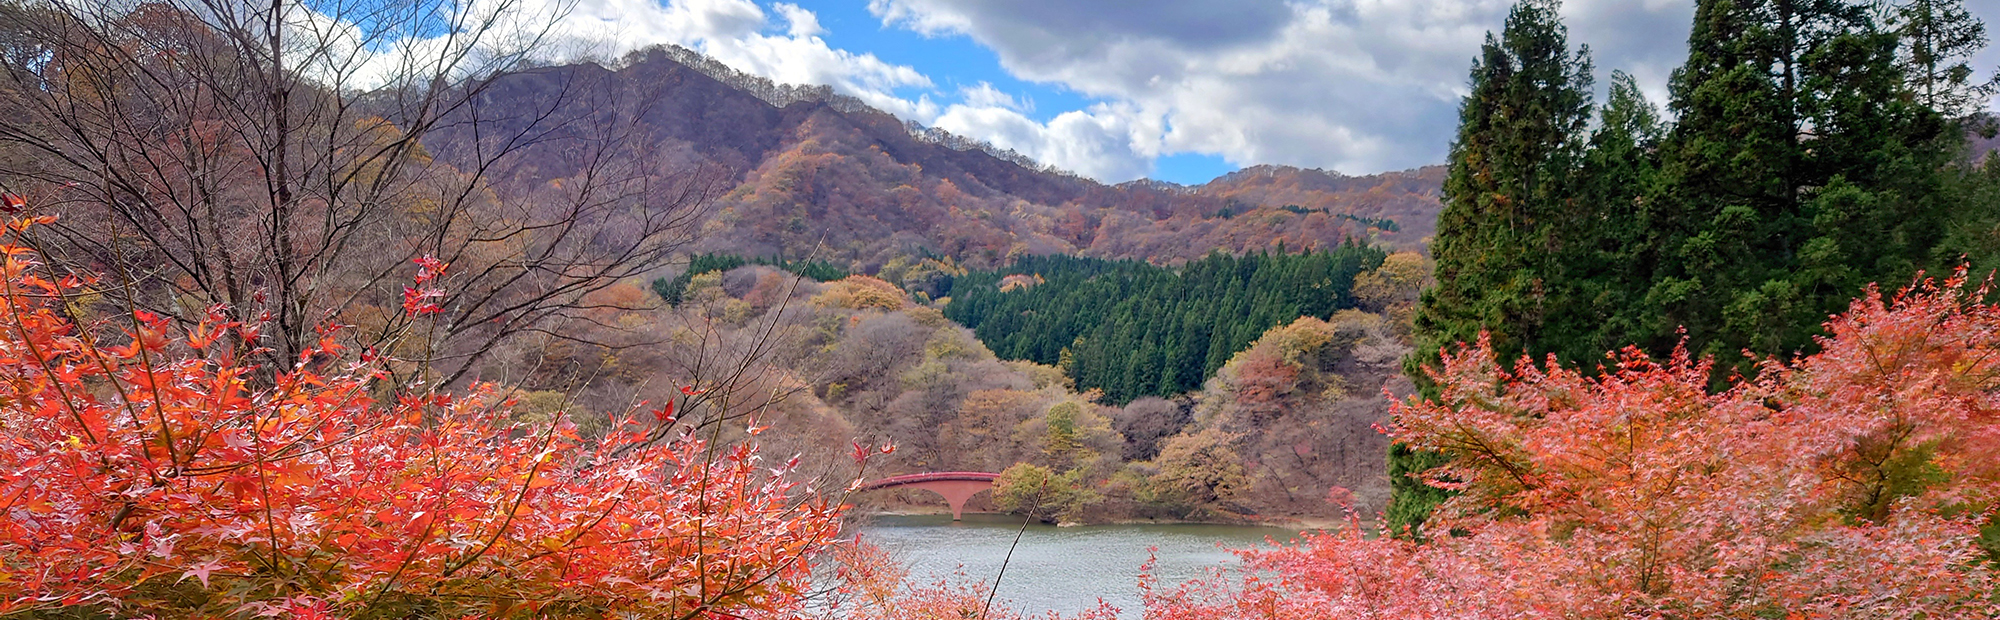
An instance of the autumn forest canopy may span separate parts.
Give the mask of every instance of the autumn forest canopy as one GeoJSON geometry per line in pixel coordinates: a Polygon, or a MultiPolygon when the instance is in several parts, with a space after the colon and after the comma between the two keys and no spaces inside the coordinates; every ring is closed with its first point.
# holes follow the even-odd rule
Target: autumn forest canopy
{"type": "Polygon", "coordinates": [[[1697,0],[1686,56],[1660,102],[1570,38],[1556,0],[1520,0],[1475,56],[1444,165],[1364,176],[1254,165],[1199,185],[1100,183],[874,109],[829,87],[778,85],[674,45],[576,61],[559,13],[543,2],[427,0],[313,2],[0,0],[0,543],[0,618],[1042,618],[993,599],[992,575],[922,578],[859,532],[873,512],[939,510],[935,496],[866,483],[920,471],[997,473],[971,507],[1043,523],[1186,522],[1281,525],[1306,534],[1238,552],[1239,562],[1186,582],[1134,565],[1141,608],[1081,610],[1085,618],[1967,618],[2000,616],[2000,191],[1991,105],[2000,83],[1969,64],[1989,37],[1961,0],[1697,0]]]}

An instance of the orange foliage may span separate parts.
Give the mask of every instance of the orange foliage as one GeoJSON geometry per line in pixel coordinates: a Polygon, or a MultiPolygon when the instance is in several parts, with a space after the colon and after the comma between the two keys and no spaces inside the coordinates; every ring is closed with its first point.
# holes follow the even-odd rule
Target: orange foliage
{"type": "Polygon", "coordinates": [[[811,301],[819,306],[857,310],[870,308],[897,312],[910,305],[910,301],[901,289],[886,281],[868,276],[854,275],[828,284],[823,292],[811,301]]]}
{"type": "Polygon", "coordinates": [[[1024,290],[1046,282],[1039,274],[1032,275],[1024,274],[1013,274],[1003,277],[999,282],[999,291],[1004,293],[1016,290],[1024,290]]]}
{"type": "Polygon", "coordinates": [[[839,530],[839,508],[822,497],[793,493],[785,465],[766,470],[753,445],[719,446],[688,436],[649,441],[650,427],[622,417],[600,443],[586,445],[565,422],[536,426],[513,423],[500,389],[481,385],[458,397],[415,388],[380,404],[371,359],[329,369],[340,350],[329,335],[293,367],[271,375],[237,362],[246,354],[233,343],[258,341],[257,328],[212,319],[185,329],[144,313],[132,317],[118,347],[103,343],[108,325],[73,325],[60,303],[85,283],[44,279],[31,251],[4,244],[0,275],[0,507],[0,615],[75,606],[123,616],[220,617],[594,616],[625,613],[668,618],[737,617],[795,604],[810,580],[807,559],[827,546],[839,530]]]}

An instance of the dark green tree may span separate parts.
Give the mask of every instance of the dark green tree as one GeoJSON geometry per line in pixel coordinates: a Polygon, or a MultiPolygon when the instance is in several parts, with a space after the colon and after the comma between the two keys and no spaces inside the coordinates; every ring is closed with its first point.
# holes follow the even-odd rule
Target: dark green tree
{"type": "Polygon", "coordinates": [[[1497,351],[1546,353],[1541,330],[1549,313],[1561,307],[1551,296],[1561,261],[1573,252],[1582,220],[1572,197],[1574,174],[1582,159],[1590,110],[1590,67],[1586,51],[1572,53],[1554,1],[1532,0],[1515,6],[1500,37],[1489,36],[1472,71],[1470,94],[1462,104],[1459,136],[1450,151],[1443,206],[1433,248],[1439,285],[1425,292],[1416,315],[1418,351],[1411,368],[1434,361],[1440,348],[1475,339],[1481,331],[1490,331],[1497,351]]]}
{"type": "MultiPolygon", "coordinates": [[[[1692,352],[1718,358],[1718,384],[1754,370],[1755,359],[1809,352],[1824,320],[1874,283],[1893,290],[1925,270],[1935,274],[1968,258],[1985,264],[2000,241],[2000,166],[1977,168],[1965,159],[1966,111],[1991,96],[1990,81],[1974,80],[1965,61],[1985,43],[1983,27],[1954,0],[1909,0],[1889,7],[1861,0],[1699,0],[1687,62],[1670,80],[1674,125],[1666,131],[1628,76],[1616,75],[1598,127],[1576,160],[1564,158],[1575,134],[1531,130],[1544,125],[1502,122],[1522,110],[1569,110],[1565,107],[1525,105],[1507,85],[1527,72],[1509,71],[1528,50],[1561,49],[1548,43],[1520,48],[1514,40],[1544,40],[1561,31],[1548,4],[1518,6],[1499,45],[1489,42],[1475,70],[1452,160],[1437,241],[1438,283],[1419,307],[1417,364],[1430,361],[1441,347],[1490,331],[1497,350],[1580,362],[1630,343],[1660,357],[1684,341],[1692,352]]],[[[1392,456],[1392,524],[1418,523],[1444,495],[1402,475],[1438,464],[1435,456],[1399,452],[1392,456]]],[[[1561,80],[1524,80],[1555,92],[1561,80]]]]}
{"type": "MultiPolygon", "coordinates": [[[[1571,51],[1555,0],[1528,0],[1514,6],[1499,36],[1489,35],[1471,71],[1470,92],[1461,106],[1459,134],[1450,151],[1438,232],[1432,247],[1438,284],[1422,295],[1415,318],[1416,348],[1406,367],[1428,396],[1434,396],[1422,368],[1436,363],[1440,351],[1488,332],[1497,351],[1541,355],[1553,352],[1551,343],[1575,338],[1576,334],[1549,332],[1550,327],[1575,328],[1574,322],[1551,317],[1574,310],[1573,287],[1563,280],[1566,262],[1589,250],[1579,244],[1589,219],[1575,203],[1575,176],[1583,160],[1591,109],[1591,69],[1587,50],[1571,51]]],[[[1391,479],[1395,492],[1387,513],[1393,527],[1420,523],[1443,495],[1404,474],[1420,470],[1436,458],[1399,449],[1391,453],[1391,479]]]]}
{"type": "Polygon", "coordinates": [[[1551,316],[1550,334],[1563,334],[1566,338],[1544,338],[1539,346],[1568,362],[1589,365],[1593,359],[1632,342],[1640,326],[1630,323],[1627,308],[1640,303],[1653,274],[1653,257],[1646,255],[1655,221],[1663,216],[1647,198],[1658,176],[1654,157],[1664,130],[1658,109],[1646,99],[1632,76],[1614,70],[1596,130],[1592,133],[1574,190],[1577,224],[1575,250],[1561,264],[1571,306],[1551,316]]]}
{"type": "Polygon", "coordinates": [[[1694,352],[1717,356],[1723,369],[1750,370],[1752,356],[1790,355],[1810,347],[1822,321],[1874,282],[1900,287],[1920,269],[1938,267],[1934,254],[1954,213],[1940,197],[1941,172],[1960,149],[1956,126],[1919,100],[1897,59],[1898,35],[1875,24],[1866,4],[1833,0],[1705,0],[1698,6],[1688,62],[1672,79],[1673,109],[1679,120],[1660,148],[1662,178],[1648,198],[1660,211],[1646,252],[1657,270],[1641,303],[1631,306],[1626,320],[1637,327],[1630,339],[1656,354],[1668,351],[1684,335],[1694,352]]]}

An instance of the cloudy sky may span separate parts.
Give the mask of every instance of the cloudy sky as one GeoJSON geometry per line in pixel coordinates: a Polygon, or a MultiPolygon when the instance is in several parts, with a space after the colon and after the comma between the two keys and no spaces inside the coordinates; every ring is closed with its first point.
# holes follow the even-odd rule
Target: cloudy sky
{"type": "MultiPolygon", "coordinates": [[[[1194,184],[1246,165],[1285,164],[1364,174],[1442,162],[1471,60],[1486,32],[1499,29],[1512,0],[796,0],[579,0],[568,24],[606,52],[668,42],[696,49],[740,70],[785,83],[826,84],[898,116],[1019,151],[1037,160],[1111,183],[1147,177],[1194,184]]],[[[1591,46],[1601,88],[1614,68],[1633,74],[1657,101],[1664,101],[1666,77],[1682,60],[1694,0],[1568,0],[1563,9],[1573,43],[1591,46]]],[[[2000,23],[2000,0],[1969,0],[1966,5],[1988,23],[2000,23]]],[[[1988,49],[1976,61],[1984,75],[2000,67],[2000,49],[1988,49]]]]}

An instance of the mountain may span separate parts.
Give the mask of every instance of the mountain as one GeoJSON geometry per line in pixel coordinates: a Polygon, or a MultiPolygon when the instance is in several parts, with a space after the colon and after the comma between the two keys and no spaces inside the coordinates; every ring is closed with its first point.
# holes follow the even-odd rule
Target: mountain
{"type": "MultiPolygon", "coordinates": [[[[537,68],[488,85],[481,107],[499,110],[549,110],[564,120],[533,136],[513,163],[491,172],[495,183],[533,189],[595,179],[590,163],[617,160],[660,178],[688,178],[714,194],[695,250],[790,258],[810,255],[870,274],[898,256],[948,257],[970,267],[994,267],[1022,254],[1071,254],[1175,264],[1218,250],[1237,253],[1274,247],[1329,248],[1351,238],[1407,249],[1419,248],[1435,227],[1441,167],[1363,176],[1278,166],[1256,166],[1193,187],[1146,180],[1111,186],[1037,165],[1018,155],[936,130],[918,127],[820,87],[779,86],[729,69],[685,49],[662,47],[636,52],[610,67],[592,63],[537,68]]],[[[476,138],[447,128],[426,144],[455,163],[472,162],[476,138]]],[[[515,119],[487,120],[492,135],[507,135],[511,124],[524,128],[534,113],[518,112],[515,119]]]]}
{"type": "MultiPolygon", "coordinates": [[[[1349,248],[1345,254],[1372,258],[1338,263],[1326,257],[1207,259],[1172,274],[1134,262],[1115,266],[1144,275],[1119,282],[1065,277],[1048,265],[1092,260],[1013,261],[1023,255],[1067,255],[1185,265],[1215,252],[1329,249],[1356,238],[1396,249],[1417,249],[1435,228],[1441,167],[1365,176],[1260,165],[1194,187],[1154,181],[1104,184],[1044,167],[1013,153],[901,120],[821,88],[782,87],[729,70],[688,51],[661,47],[611,63],[541,67],[483,85],[476,104],[426,138],[427,152],[466,171],[502,148],[517,152],[484,169],[495,200],[520,209],[608,209],[645,214],[684,191],[706,196],[687,251],[757,259],[813,259],[854,275],[829,282],[791,279],[772,266],[708,257],[648,295],[636,281],[588,300],[593,312],[548,345],[523,346],[483,370],[495,377],[529,367],[529,400],[564,403],[563,386],[588,384],[576,401],[589,409],[618,408],[649,386],[708,385],[733,376],[713,391],[768,395],[766,448],[804,454],[802,471],[837,471],[856,435],[904,447],[882,463],[883,475],[942,469],[1001,471],[1017,463],[1071,470],[1104,496],[1092,518],[1333,518],[1349,495],[1365,510],[1379,510],[1388,495],[1381,435],[1371,430],[1388,415],[1382,389],[1408,392],[1397,377],[1404,328],[1390,301],[1414,295],[1420,279],[1395,279],[1377,264],[1422,267],[1422,257],[1349,248]],[[1129,383],[1161,376],[1162,359],[1185,361],[1172,388],[1105,395],[1098,380],[1078,381],[1062,366],[999,358],[988,343],[938,308],[978,309],[977,294],[939,305],[961,282],[1005,293],[1011,275],[1059,302],[1007,306],[994,314],[1067,313],[1084,322],[1119,316],[1078,356],[1082,367],[1108,368],[1132,358],[1129,383]],[[745,342],[772,343],[753,358],[718,352],[745,342]],[[1085,294],[1056,295],[1067,286],[1092,286],[1085,294]],[[748,372],[712,367],[742,359],[748,372]],[[1033,276],[985,270],[1038,268],[1033,276]],[[1180,390],[1173,399],[1130,396],[1180,390]]],[[[621,234],[611,226],[592,238],[621,234]]]]}

